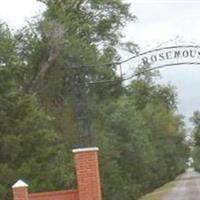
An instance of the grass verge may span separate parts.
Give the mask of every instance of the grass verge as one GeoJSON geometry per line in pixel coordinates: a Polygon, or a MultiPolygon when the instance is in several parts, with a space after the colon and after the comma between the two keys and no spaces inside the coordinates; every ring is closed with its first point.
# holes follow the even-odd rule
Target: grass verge
{"type": "Polygon", "coordinates": [[[176,180],[171,182],[170,182],[157,189],[153,192],[146,195],[139,199],[140,200],[160,200],[169,192],[174,188],[176,184],[176,180]]]}

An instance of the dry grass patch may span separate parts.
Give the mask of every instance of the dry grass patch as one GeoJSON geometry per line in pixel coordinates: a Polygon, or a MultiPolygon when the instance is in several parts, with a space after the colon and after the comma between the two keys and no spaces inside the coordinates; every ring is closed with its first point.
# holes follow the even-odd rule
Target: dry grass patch
{"type": "Polygon", "coordinates": [[[169,192],[175,187],[176,183],[176,181],[173,181],[164,185],[158,189],[155,190],[155,191],[144,196],[140,199],[138,200],[160,200],[169,192]]]}

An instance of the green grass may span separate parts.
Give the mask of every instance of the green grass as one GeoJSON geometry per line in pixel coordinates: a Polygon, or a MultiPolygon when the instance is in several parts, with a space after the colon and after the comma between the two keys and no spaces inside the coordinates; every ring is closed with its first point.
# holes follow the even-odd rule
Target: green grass
{"type": "Polygon", "coordinates": [[[176,183],[176,181],[173,181],[164,185],[158,189],[155,190],[155,191],[144,196],[140,199],[138,200],[160,200],[169,192],[175,187],[176,183]]]}

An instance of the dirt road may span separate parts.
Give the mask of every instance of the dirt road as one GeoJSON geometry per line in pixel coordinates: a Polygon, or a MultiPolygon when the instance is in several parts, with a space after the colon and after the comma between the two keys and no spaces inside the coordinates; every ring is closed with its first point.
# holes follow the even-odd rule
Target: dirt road
{"type": "Polygon", "coordinates": [[[161,199],[164,200],[200,200],[200,174],[196,172],[192,169],[189,169],[178,179],[176,187],[163,198],[161,199]]]}

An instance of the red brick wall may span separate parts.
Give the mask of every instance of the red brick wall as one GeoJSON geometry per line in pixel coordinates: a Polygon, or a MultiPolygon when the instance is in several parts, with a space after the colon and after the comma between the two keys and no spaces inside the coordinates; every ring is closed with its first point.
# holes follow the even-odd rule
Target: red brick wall
{"type": "Polygon", "coordinates": [[[28,197],[28,188],[26,187],[16,187],[18,188],[13,188],[13,192],[14,200],[29,200],[28,197]]]}
{"type": "Polygon", "coordinates": [[[28,195],[28,185],[22,181],[20,180],[15,184],[13,186],[13,200],[102,200],[101,193],[101,187],[99,170],[98,153],[98,148],[85,148],[81,149],[76,149],[72,151],[75,153],[75,163],[77,178],[78,190],[69,190],[53,192],[33,193],[29,193],[28,195]]]}
{"type": "Polygon", "coordinates": [[[102,199],[101,194],[101,187],[99,169],[98,154],[98,150],[97,148],[92,150],[92,148],[84,151],[84,149],[76,150],[74,151],[75,155],[75,162],[77,178],[79,195],[79,200],[100,200],[102,199]]]}
{"type": "Polygon", "coordinates": [[[79,200],[78,197],[78,191],[76,190],[69,190],[67,191],[50,192],[36,193],[29,194],[29,200],[79,200]]]}

